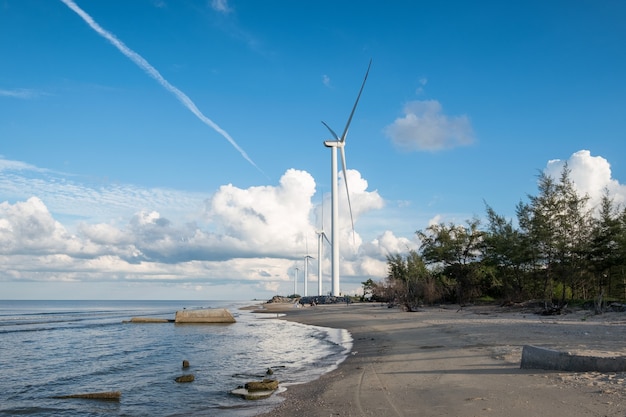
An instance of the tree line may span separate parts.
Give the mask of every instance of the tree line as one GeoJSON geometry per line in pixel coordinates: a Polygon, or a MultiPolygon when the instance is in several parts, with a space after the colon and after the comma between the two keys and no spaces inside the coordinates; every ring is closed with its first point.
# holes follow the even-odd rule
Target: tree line
{"type": "Polygon", "coordinates": [[[516,206],[516,223],[500,215],[486,204],[486,220],[470,219],[463,224],[445,223],[434,224],[416,232],[420,242],[419,250],[387,256],[388,276],[380,282],[369,280],[363,283],[365,291],[375,299],[399,303],[411,308],[417,305],[439,302],[467,303],[481,299],[492,299],[511,302],[535,299],[550,301],[561,306],[573,300],[626,300],[626,209],[617,205],[606,189],[598,206],[590,208],[588,195],[582,196],[577,192],[571,179],[569,166],[565,165],[558,180],[541,172],[538,179],[538,193],[516,206]]]}

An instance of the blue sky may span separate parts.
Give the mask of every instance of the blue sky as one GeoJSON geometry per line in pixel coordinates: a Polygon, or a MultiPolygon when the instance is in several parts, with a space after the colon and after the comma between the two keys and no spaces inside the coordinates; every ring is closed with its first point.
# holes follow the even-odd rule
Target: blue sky
{"type": "MultiPolygon", "coordinates": [[[[342,132],[371,58],[372,66],[345,144],[356,235],[352,238],[344,196],[341,205],[341,290],[353,294],[367,278],[382,279],[386,273],[386,255],[417,247],[415,232],[434,222],[460,222],[485,213],[485,201],[499,213],[513,219],[517,202],[536,192],[537,174],[543,170],[556,175],[567,160],[580,191],[596,198],[606,186],[619,204],[626,200],[626,139],[626,6],[622,1],[424,2],[251,1],[85,0],[0,0],[0,238],[0,298],[37,299],[245,299],[292,293],[295,268],[300,268],[298,292],[302,294],[303,256],[317,256],[317,230],[330,231],[330,152],[322,143],[331,137],[321,121],[342,132]]],[[[330,291],[330,249],[325,246],[323,289],[330,291]]],[[[309,294],[317,294],[317,262],[309,264],[309,294]]]]}

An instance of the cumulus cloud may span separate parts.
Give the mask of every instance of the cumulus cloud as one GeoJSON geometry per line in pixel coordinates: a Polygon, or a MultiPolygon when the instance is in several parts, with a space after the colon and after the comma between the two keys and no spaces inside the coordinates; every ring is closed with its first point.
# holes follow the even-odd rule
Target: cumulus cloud
{"type": "Polygon", "coordinates": [[[362,249],[363,253],[371,257],[382,259],[386,259],[387,256],[406,252],[417,249],[416,242],[404,237],[396,237],[392,231],[385,231],[372,241],[364,244],[362,249]]]}
{"type": "MultiPolygon", "coordinates": [[[[34,196],[0,203],[0,261],[3,265],[0,281],[75,282],[134,282],[177,283],[190,289],[217,285],[226,287],[239,282],[267,292],[292,281],[294,268],[302,263],[307,250],[316,255],[316,231],[323,227],[330,233],[330,195],[326,194],[318,206],[311,202],[317,190],[315,181],[309,173],[294,169],[287,170],[276,185],[257,186],[244,189],[231,184],[222,186],[212,195],[186,197],[184,192],[167,192],[122,185],[99,185],[95,189],[85,184],[72,183],[35,167],[8,161],[3,164],[7,169],[0,182],[0,196],[12,189],[7,182],[28,183],[27,190],[34,196]],[[98,205],[111,211],[89,213],[98,205]],[[322,227],[320,213],[325,210],[327,214],[322,227]],[[76,223],[76,213],[82,214],[76,223]]],[[[357,232],[354,247],[345,194],[340,192],[340,223],[342,283],[359,285],[364,276],[378,278],[385,273],[386,252],[404,247],[400,239],[388,235],[363,245],[357,232]]],[[[359,216],[383,207],[384,203],[378,192],[368,190],[368,182],[355,170],[348,170],[347,174],[357,229],[359,216]]],[[[327,281],[330,273],[329,250],[326,246],[323,267],[327,281]]],[[[317,274],[317,260],[310,265],[310,274],[317,274]]]]}
{"type": "Polygon", "coordinates": [[[55,221],[41,200],[33,196],[29,200],[12,205],[6,202],[0,203],[0,254],[13,254],[32,253],[41,254],[67,252],[72,248],[74,239],[59,222],[55,221]]]}
{"type": "Polygon", "coordinates": [[[452,148],[469,144],[473,142],[473,132],[469,118],[465,115],[457,116],[449,116],[443,113],[441,104],[435,100],[426,100],[424,101],[413,101],[406,104],[403,111],[405,115],[397,119],[383,130],[386,135],[398,148],[408,151],[427,150],[433,151],[452,148]]]}
{"type": "Polygon", "coordinates": [[[544,171],[546,175],[548,175],[558,180],[566,163],[571,171],[570,177],[576,189],[581,196],[587,195],[590,199],[588,203],[590,207],[598,207],[605,190],[608,190],[609,194],[613,199],[615,203],[623,205],[626,201],[626,186],[621,184],[615,179],[612,178],[611,166],[607,160],[600,156],[592,156],[590,150],[581,150],[571,155],[567,160],[554,159],[549,161],[544,171]]]}
{"type": "Polygon", "coordinates": [[[311,199],[315,192],[315,182],[312,176],[306,172],[290,169],[283,176],[278,187],[267,186],[253,187],[244,190],[230,185],[222,186],[210,200],[208,211],[213,221],[220,225],[221,232],[241,241],[245,245],[256,247],[260,245],[266,248],[284,248],[304,240],[298,236],[312,234],[312,229],[309,223],[309,214],[312,207],[311,199]]]}
{"type": "Polygon", "coordinates": [[[428,224],[427,222],[428,227],[436,225],[441,223],[442,221],[442,215],[440,214],[436,214],[435,216],[428,220],[428,224]]]}

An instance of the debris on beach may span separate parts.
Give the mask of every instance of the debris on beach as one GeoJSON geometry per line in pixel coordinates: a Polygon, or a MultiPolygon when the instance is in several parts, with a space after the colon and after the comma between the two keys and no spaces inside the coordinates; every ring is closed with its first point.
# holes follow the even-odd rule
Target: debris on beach
{"type": "Polygon", "coordinates": [[[187,374],[175,378],[175,382],[182,383],[187,383],[192,382],[195,380],[195,376],[192,374],[187,374]]]}
{"type": "Polygon", "coordinates": [[[261,381],[253,381],[246,383],[243,387],[241,386],[231,392],[231,394],[239,396],[247,400],[251,400],[264,399],[270,397],[278,388],[279,384],[278,380],[272,379],[264,379],[261,381]]]}
{"type": "Polygon", "coordinates": [[[59,399],[75,399],[73,398],[82,399],[92,399],[112,401],[119,401],[121,396],[121,391],[112,391],[110,392],[104,392],[86,393],[74,394],[52,397],[59,399]]]}

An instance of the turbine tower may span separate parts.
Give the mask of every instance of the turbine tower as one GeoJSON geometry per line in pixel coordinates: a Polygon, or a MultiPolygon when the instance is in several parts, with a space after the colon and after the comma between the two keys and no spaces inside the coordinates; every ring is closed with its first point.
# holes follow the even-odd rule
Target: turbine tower
{"type": "Polygon", "coordinates": [[[308,290],[307,292],[308,284],[308,260],[311,259],[315,259],[307,254],[305,257],[304,255],[304,297],[308,297],[308,290]]]}
{"type": "Polygon", "coordinates": [[[332,262],[331,261],[332,277],[332,290],[331,295],[336,296],[340,296],[339,267],[339,235],[338,212],[337,173],[337,147],[341,150],[342,167],[344,182],[346,189],[347,197],[354,239],[354,222],[352,212],[346,172],[345,141],[350,123],[352,119],[368,76],[371,65],[371,59],[359,92],[341,137],[338,136],[323,120],[322,123],[330,132],[335,140],[330,140],[324,141],[324,145],[331,149],[331,206],[332,204],[331,218],[332,262]]]}
{"type": "Polygon", "coordinates": [[[330,245],[328,238],[323,230],[317,232],[318,238],[318,296],[324,295],[322,293],[322,269],[323,247],[323,242],[324,238],[330,245]]]}
{"type": "Polygon", "coordinates": [[[297,284],[298,274],[299,268],[296,267],[295,269],[294,282],[294,296],[298,295],[297,294],[297,284]]]}
{"type": "Polygon", "coordinates": [[[322,198],[321,209],[321,230],[315,232],[318,236],[318,296],[322,296],[323,294],[322,284],[323,280],[323,269],[322,265],[323,253],[323,241],[324,239],[332,246],[324,230],[324,201],[322,198]]]}

